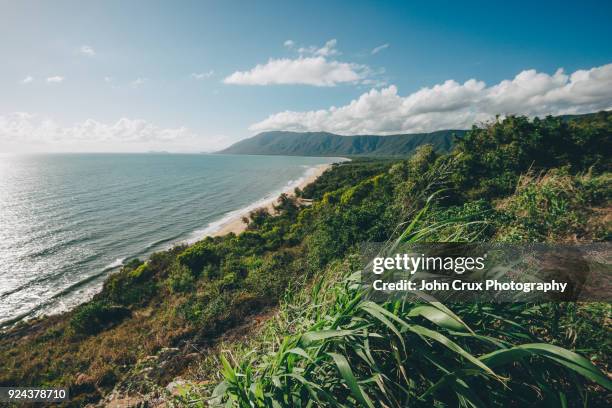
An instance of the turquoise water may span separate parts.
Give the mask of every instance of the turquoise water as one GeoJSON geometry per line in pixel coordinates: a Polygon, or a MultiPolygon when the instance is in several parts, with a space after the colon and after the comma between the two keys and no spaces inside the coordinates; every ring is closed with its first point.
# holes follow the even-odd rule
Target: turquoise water
{"type": "Polygon", "coordinates": [[[167,248],[175,243],[196,240],[213,231],[226,219],[238,216],[254,206],[289,190],[316,165],[338,161],[332,158],[265,156],[142,154],[60,154],[54,155],[0,156],[0,324],[28,316],[64,310],[92,296],[100,287],[105,277],[128,259],[135,257],[143,258],[154,251],[167,248]]]}

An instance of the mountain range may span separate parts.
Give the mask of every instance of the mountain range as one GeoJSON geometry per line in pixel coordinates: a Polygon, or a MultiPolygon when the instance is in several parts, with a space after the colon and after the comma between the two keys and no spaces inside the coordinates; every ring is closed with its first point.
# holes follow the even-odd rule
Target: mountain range
{"type": "MultiPolygon", "coordinates": [[[[413,152],[421,144],[432,144],[437,151],[447,152],[451,149],[454,137],[462,137],[468,130],[451,129],[435,131],[430,133],[400,134],[384,136],[376,135],[358,135],[346,136],[325,132],[304,132],[276,131],[262,132],[250,138],[244,139],[217,153],[228,154],[319,156],[404,156],[413,152]]],[[[563,122],[590,120],[600,115],[605,116],[605,112],[584,114],[560,115],[555,117],[563,122]]]]}
{"type": "Polygon", "coordinates": [[[358,135],[346,136],[325,132],[303,132],[273,131],[260,133],[250,138],[242,140],[219,152],[225,154],[280,155],[311,156],[355,156],[364,155],[387,156],[405,155],[410,153],[420,145],[425,144],[432,144],[438,151],[447,151],[451,148],[454,135],[462,136],[467,130],[442,130],[429,133],[407,134],[401,134],[384,136],[372,135],[358,135]]]}

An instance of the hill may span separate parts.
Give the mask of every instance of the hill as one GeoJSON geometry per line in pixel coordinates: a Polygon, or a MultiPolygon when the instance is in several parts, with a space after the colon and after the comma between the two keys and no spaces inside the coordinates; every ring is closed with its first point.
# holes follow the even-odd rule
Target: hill
{"type": "Polygon", "coordinates": [[[389,135],[390,136],[363,135],[345,136],[324,132],[298,132],[278,131],[264,132],[247,139],[238,142],[218,153],[228,154],[284,155],[317,156],[346,156],[365,155],[388,156],[405,155],[412,152],[419,146],[425,144],[432,144],[437,151],[445,152],[449,151],[452,144],[453,135],[462,136],[467,131],[463,130],[443,130],[430,133],[389,135]]]}
{"type": "MultiPolygon", "coordinates": [[[[316,406],[329,406],[323,398],[343,406],[358,406],[358,398],[391,407],[420,406],[489,406],[609,406],[611,351],[609,339],[610,304],[585,302],[515,303],[426,302],[416,305],[402,299],[373,303],[356,280],[363,258],[358,249],[363,242],[484,242],[513,244],[598,243],[610,241],[609,215],[612,210],[610,197],[612,112],[603,112],[569,121],[550,117],[540,120],[514,116],[474,127],[456,142],[453,151],[443,155],[424,145],[408,158],[354,160],[337,164],[294,197],[283,195],[277,200],[274,213],[259,209],[248,215],[244,233],[212,237],[152,254],[147,260],[133,259],[108,278],[93,299],[63,314],[39,317],[0,331],[0,386],[67,387],[71,398],[61,406],[159,406],[164,400],[167,406],[303,406],[314,399],[316,406]],[[567,335],[578,327],[580,336],[567,335]]],[[[589,284],[607,282],[597,276],[589,284]]]]}
{"type": "MultiPolygon", "coordinates": [[[[429,133],[401,134],[384,136],[376,135],[358,135],[346,136],[325,132],[307,132],[273,131],[260,133],[250,138],[242,140],[216,153],[229,154],[323,156],[404,156],[413,152],[419,146],[425,144],[432,144],[437,152],[449,152],[453,143],[453,136],[463,137],[468,130],[449,129],[429,133]]],[[[590,113],[586,114],[562,115],[555,117],[564,122],[576,122],[589,121],[597,118],[598,113],[590,113]]],[[[605,115],[601,112],[598,116],[605,115]]]]}

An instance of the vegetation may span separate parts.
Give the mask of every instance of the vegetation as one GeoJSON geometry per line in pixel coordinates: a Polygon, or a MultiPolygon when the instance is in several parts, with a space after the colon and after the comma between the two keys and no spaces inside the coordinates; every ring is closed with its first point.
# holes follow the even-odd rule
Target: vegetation
{"type": "MultiPolygon", "coordinates": [[[[234,350],[231,363],[221,354],[223,380],[213,392],[212,405],[261,406],[305,406],[309,404],[332,406],[532,406],[605,405],[605,390],[612,391],[612,383],[607,374],[610,352],[610,305],[534,304],[417,304],[395,301],[378,305],[366,299],[360,285],[360,269],[348,258],[310,288],[283,305],[280,316],[259,339],[234,350]],[[577,349],[578,342],[590,360],[559,345],[577,349]],[[594,332],[575,332],[586,325],[594,332]],[[591,362],[598,362],[603,372],[591,362]]],[[[361,196],[360,210],[374,207],[378,197],[391,204],[395,217],[403,216],[410,226],[395,233],[406,241],[463,241],[486,240],[520,242],[555,242],[569,240],[607,240],[610,228],[598,214],[610,205],[609,161],[597,153],[598,147],[610,142],[610,114],[599,114],[592,122],[570,123],[554,118],[533,121],[512,117],[469,132],[450,155],[439,156],[432,147],[420,147],[410,160],[393,165],[384,176],[371,176],[357,185],[324,195],[321,202],[334,203],[340,210],[356,196],[361,196]],[[386,180],[392,184],[391,194],[381,194],[386,180]],[[432,200],[438,190],[446,194],[432,200]]],[[[330,253],[342,253],[341,238],[323,244],[330,253]]],[[[385,234],[393,234],[384,216],[377,219],[385,234]]],[[[342,221],[334,224],[323,218],[331,230],[346,230],[342,221]]],[[[376,230],[370,229],[368,235],[376,240],[376,230]]]]}
{"type": "Polygon", "coordinates": [[[156,392],[179,374],[192,378],[174,402],[180,405],[297,406],[312,404],[343,406],[406,406],[531,406],[604,406],[610,390],[610,304],[415,304],[398,302],[375,304],[364,299],[358,283],[361,266],[355,256],[360,242],[399,239],[413,241],[497,241],[514,242],[605,241],[609,240],[610,158],[602,154],[611,134],[612,114],[602,113],[569,121],[552,118],[532,121],[515,116],[471,129],[447,155],[426,144],[405,160],[357,160],[336,165],[295,197],[281,196],[273,213],[258,210],[250,215],[245,233],[206,238],[190,247],[181,246],[152,255],[145,263],[134,259],[109,279],[94,300],[66,314],[20,324],[0,335],[0,385],[70,385],[73,406],[97,400],[115,387],[145,393],[156,392]],[[230,329],[254,320],[271,307],[278,307],[276,317],[258,332],[250,331],[247,342],[230,338],[221,347],[215,342],[230,329]],[[169,355],[167,347],[176,347],[178,354],[142,374],[147,361],[169,355]],[[206,357],[187,357],[207,346],[206,357]],[[209,350],[223,350],[218,358],[209,350]]]}
{"type": "Polygon", "coordinates": [[[371,135],[343,136],[325,132],[294,132],[278,131],[264,132],[245,140],[240,141],[220,152],[230,154],[296,155],[303,156],[403,156],[411,154],[419,145],[430,144],[440,151],[446,151],[450,150],[454,136],[462,136],[466,130],[443,130],[429,133],[381,136],[371,135]]]}

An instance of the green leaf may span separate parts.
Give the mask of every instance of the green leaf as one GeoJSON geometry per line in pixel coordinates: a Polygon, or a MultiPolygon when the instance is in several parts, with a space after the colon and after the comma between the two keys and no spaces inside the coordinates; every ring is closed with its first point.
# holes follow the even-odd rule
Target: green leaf
{"type": "Polygon", "coordinates": [[[587,359],[569,350],[554,345],[542,343],[531,343],[517,346],[503,350],[498,350],[480,357],[480,360],[492,367],[505,365],[532,355],[538,355],[547,358],[572,370],[597,383],[609,390],[612,390],[612,381],[608,378],[594,365],[587,359]]]}
{"type": "Polygon", "coordinates": [[[226,379],[234,384],[237,380],[236,373],[229,363],[223,355],[220,355],[220,359],[223,366],[223,374],[226,379]]]}
{"type": "Polygon", "coordinates": [[[437,332],[418,325],[407,325],[408,329],[416,334],[429,338],[438,342],[466,359],[489,374],[493,376],[497,377],[495,373],[482,361],[472,355],[448,338],[440,333],[437,332]]]}
{"type": "Polygon", "coordinates": [[[356,333],[352,330],[321,330],[319,331],[313,331],[305,333],[301,336],[300,343],[306,346],[314,342],[336,337],[343,337],[353,335],[356,333]]]}
{"type": "Polygon", "coordinates": [[[454,318],[443,311],[433,306],[424,305],[422,306],[418,306],[412,309],[408,314],[409,317],[421,316],[441,327],[449,330],[458,331],[465,331],[467,327],[459,321],[454,318]]]}
{"type": "Polygon", "coordinates": [[[305,358],[306,359],[310,361],[312,361],[312,359],[306,352],[306,351],[301,348],[297,347],[291,349],[286,352],[287,353],[295,354],[305,358]]]}
{"type": "Polygon", "coordinates": [[[375,407],[374,406],[369,398],[358,383],[354,375],[346,358],[342,355],[335,353],[326,353],[332,357],[341,375],[345,381],[347,385],[351,391],[352,395],[364,406],[371,408],[375,407]]]}
{"type": "Polygon", "coordinates": [[[404,348],[405,348],[404,340],[400,332],[390,320],[385,317],[384,312],[388,312],[383,308],[377,305],[376,304],[377,308],[373,308],[372,305],[368,303],[361,306],[361,309],[365,311],[377,319],[390,329],[398,338],[404,348]],[[381,309],[385,311],[381,313],[381,309]]]}

